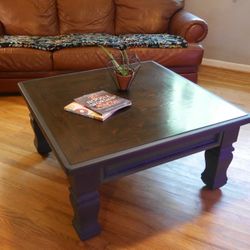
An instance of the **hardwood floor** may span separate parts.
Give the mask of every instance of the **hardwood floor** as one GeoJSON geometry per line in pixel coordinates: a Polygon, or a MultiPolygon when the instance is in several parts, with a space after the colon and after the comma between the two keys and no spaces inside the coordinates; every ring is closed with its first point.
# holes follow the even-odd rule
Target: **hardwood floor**
{"type": "MultiPolygon", "coordinates": [[[[33,145],[33,133],[29,124],[28,111],[22,97],[16,96],[0,96],[0,249],[23,249],[27,250],[36,249],[107,249],[170,250],[231,249],[229,250],[250,249],[250,152],[250,125],[243,126],[237,143],[235,143],[234,159],[228,171],[229,182],[220,190],[210,191],[204,188],[200,175],[204,168],[204,158],[202,153],[183,158],[103,185],[100,190],[101,196],[101,209],[99,219],[103,228],[102,234],[83,243],[79,240],[71,224],[73,212],[69,200],[68,183],[65,175],[53,154],[46,159],[37,154],[33,145]]],[[[214,68],[202,67],[200,71],[199,84],[204,87],[250,112],[250,74],[223,70],[214,68]]]]}

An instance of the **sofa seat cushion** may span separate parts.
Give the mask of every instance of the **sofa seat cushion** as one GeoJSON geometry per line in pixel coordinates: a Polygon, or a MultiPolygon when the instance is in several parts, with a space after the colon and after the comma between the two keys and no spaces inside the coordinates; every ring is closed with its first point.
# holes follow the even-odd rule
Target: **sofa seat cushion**
{"type": "Polygon", "coordinates": [[[58,16],[60,24],[60,34],[81,33],[107,33],[114,34],[114,4],[113,0],[96,0],[92,1],[86,0],[57,0],[58,16]]]}
{"type": "Polygon", "coordinates": [[[0,21],[4,28],[5,34],[12,35],[55,35],[59,34],[57,18],[56,0],[0,0],[0,21]]]}
{"type": "Polygon", "coordinates": [[[27,71],[33,72],[50,71],[53,69],[52,62],[52,57],[51,52],[33,49],[25,48],[0,48],[0,71],[3,72],[14,72],[18,71],[23,72],[29,72],[27,71]]]}
{"type": "MultiPolygon", "coordinates": [[[[136,54],[141,61],[153,60],[167,67],[188,67],[200,64],[202,59],[203,53],[203,49],[200,45],[192,44],[185,48],[178,48],[174,49],[170,48],[130,48],[127,50],[129,54],[136,54]]],[[[59,70],[61,71],[66,70],[79,71],[83,69],[93,69],[97,68],[106,67],[108,62],[106,56],[100,48],[90,47],[84,47],[82,48],[71,48],[55,51],[53,54],[54,70],[59,70]]],[[[119,50],[110,48],[109,50],[115,57],[119,55],[119,50]]]]}
{"type": "Polygon", "coordinates": [[[142,61],[152,60],[157,62],[164,66],[169,67],[183,67],[188,66],[199,65],[201,62],[203,55],[203,51],[204,53],[202,46],[197,44],[188,44],[190,45],[186,48],[178,48],[174,49],[168,48],[131,48],[127,51],[136,54],[140,59],[142,61]]]}
{"type": "Polygon", "coordinates": [[[135,34],[115,36],[114,35],[94,33],[88,34],[74,34],[55,36],[9,36],[8,35],[0,36],[0,47],[30,48],[51,51],[59,50],[64,48],[81,47],[86,47],[102,45],[102,46],[115,48],[120,49],[124,49],[130,47],[144,47],[167,48],[183,48],[187,47],[187,42],[182,38],[178,36],[165,34],[135,34]]]}
{"type": "MultiPolygon", "coordinates": [[[[93,47],[83,47],[79,48],[66,48],[62,50],[55,51],[53,54],[54,69],[60,71],[70,70],[73,71],[87,70],[92,69],[106,67],[108,62],[108,60],[101,48],[93,47]]],[[[114,56],[118,56],[119,54],[119,50],[111,48],[109,50],[114,56]]]]}

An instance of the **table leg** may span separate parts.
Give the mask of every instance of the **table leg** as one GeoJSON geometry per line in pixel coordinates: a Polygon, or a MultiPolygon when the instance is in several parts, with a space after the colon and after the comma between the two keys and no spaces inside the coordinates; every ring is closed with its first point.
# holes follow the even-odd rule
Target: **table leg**
{"type": "Polygon", "coordinates": [[[222,138],[221,145],[218,147],[210,149],[205,152],[205,156],[206,166],[204,171],[201,176],[201,178],[208,188],[213,189],[219,188],[226,184],[227,180],[227,175],[226,173],[229,166],[233,158],[233,154],[232,153],[234,149],[232,145],[237,140],[239,129],[239,127],[235,127],[224,131],[222,138]]]}
{"type": "Polygon", "coordinates": [[[30,122],[34,132],[35,136],[34,140],[34,144],[39,154],[43,155],[47,155],[50,151],[51,153],[51,149],[49,145],[41,131],[37,123],[34,118],[30,115],[30,122]]]}
{"type": "Polygon", "coordinates": [[[74,173],[69,175],[70,187],[70,199],[74,212],[73,225],[79,236],[81,240],[85,240],[90,238],[100,233],[101,229],[100,225],[98,222],[98,214],[100,205],[100,201],[99,197],[98,188],[100,184],[100,171],[89,169],[81,171],[81,173],[74,173]]]}

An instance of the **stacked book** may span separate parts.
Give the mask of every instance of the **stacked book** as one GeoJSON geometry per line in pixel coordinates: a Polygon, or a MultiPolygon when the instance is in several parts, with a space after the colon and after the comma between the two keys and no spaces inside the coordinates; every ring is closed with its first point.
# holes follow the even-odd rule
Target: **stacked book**
{"type": "Polygon", "coordinates": [[[64,110],[78,114],[83,115],[83,116],[103,121],[105,120],[117,111],[125,107],[131,106],[132,102],[129,100],[110,93],[103,90],[100,91],[84,95],[74,99],[74,101],[64,107],[64,110]]]}

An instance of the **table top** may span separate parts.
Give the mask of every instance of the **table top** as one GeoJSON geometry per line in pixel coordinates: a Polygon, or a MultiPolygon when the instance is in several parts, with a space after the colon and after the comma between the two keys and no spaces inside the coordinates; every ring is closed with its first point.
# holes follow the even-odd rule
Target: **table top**
{"type": "Polygon", "coordinates": [[[119,92],[106,69],[94,70],[40,79],[36,79],[20,83],[19,87],[27,102],[32,114],[41,128],[53,149],[66,169],[70,169],[77,165],[88,162],[102,160],[141,147],[146,147],[164,140],[174,140],[177,136],[181,136],[214,126],[221,126],[236,122],[244,124],[249,122],[249,115],[238,108],[197,85],[154,62],[143,62],[129,92],[119,92]],[[104,90],[132,100],[132,106],[119,111],[103,122],[64,111],[63,107],[82,95],[100,90],[104,90]]]}

